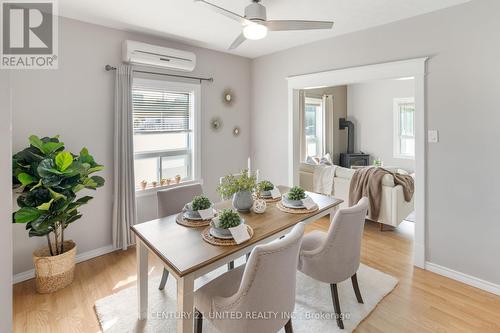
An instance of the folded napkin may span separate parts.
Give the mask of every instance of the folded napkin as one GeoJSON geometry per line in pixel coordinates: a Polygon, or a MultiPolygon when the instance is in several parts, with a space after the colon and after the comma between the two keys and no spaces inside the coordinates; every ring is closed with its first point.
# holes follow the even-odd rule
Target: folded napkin
{"type": "Polygon", "coordinates": [[[198,210],[198,212],[200,216],[203,220],[208,220],[213,218],[214,216],[214,210],[211,206],[210,208],[202,210],[198,210]]]}
{"type": "Polygon", "coordinates": [[[250,239],[250,235],[246,226],[244,223],[241,224],[235,227],[229,229],[233,237],[233,238],[237,244],[240,244],[250,239]]]}
{"type": "Polygon", "coordinates": [[[308,196],[304,199],[300,200],[302,201],[302,203],[306,209],[311,209],[317,206],[316,205],[316,204],[312,198],[308,196]]]}

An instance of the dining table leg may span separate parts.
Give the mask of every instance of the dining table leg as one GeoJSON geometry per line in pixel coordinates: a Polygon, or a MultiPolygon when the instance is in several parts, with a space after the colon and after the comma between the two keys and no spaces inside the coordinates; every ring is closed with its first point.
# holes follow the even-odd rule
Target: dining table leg
{"type": "Polygon", "coordinates": [[[138,317],[140,320],[147,319],[148,307],[148,249],[141,240],[137,239],[136,245],[137,267],[137,280],[138,302],[138,317]]]}
{"type": "Polygon", "coordinates": [[[177,280],[177,310],[178,314],[177,323],[177,333],[193,333],[194,327],[194,278],[191,274],[183,277],[179,277],[177,280]]]}

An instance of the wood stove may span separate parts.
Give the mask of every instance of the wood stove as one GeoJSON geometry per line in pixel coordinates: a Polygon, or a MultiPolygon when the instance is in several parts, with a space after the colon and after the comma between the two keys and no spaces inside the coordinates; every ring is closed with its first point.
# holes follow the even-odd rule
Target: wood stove
{"type": "Polygon", "coordinates": [[[339,129],[346,129],[347,127],[348,133],[348,142],[347,153],[340,153],[340,166],[350,168],[353,166],[369,166],[369,154],[361,153],[363,152],[358,153],[354,153],[354,124],[350,121],[349,121],[344,118],[339,118],[339,129]]]}
{"type": "Polygon", "coordinates": [[[369,154],[359,153],[351,153],[353,154],[345,153],[341,153],[340,156],[340,166],[348,168],[350,168],[353,166],[368,166],[369,164],[369,154]]]}

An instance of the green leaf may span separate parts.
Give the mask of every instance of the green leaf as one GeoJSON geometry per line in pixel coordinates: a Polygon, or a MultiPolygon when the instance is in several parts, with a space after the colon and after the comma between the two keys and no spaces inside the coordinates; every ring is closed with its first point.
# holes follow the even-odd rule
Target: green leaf
{"type": "Polygon", "coordinates": [[[37,205],[37,209],[46,211],[50,209],[51,206],[53,201],[55,200],[53,199],[51,199],[51,200],[38,206],[37,205]]]}
{"type": "Polygon", "coordinates": [[[66,200],[67,198],[66,196],[60,193],[56,192],[53,190],[49,188],[50,193],[53,200],[63,199],[66,200]]]}
{"type": "Polygon", "coordinates": [[[38,209],[30,207],[23,207],[14,214],[14,219],[16,223],[25,223],[33,221],[40,217],[41,213],[38,209]]]}
{"type": "Polygon", "coordinates": [[[75,203],[79,204],[80,205],[86,204],[92,199],[94,198],[90,196],[85,196],[83,197],[82,197],[75,201],[75,203]]]}
{"type": "Polygon", "coordinates": [[[60,175],[62,174],[59,170],[55,169],[55,165],[53,160],[49,158],[48,158],[41,161],[37,168],[37,171],[40,176],[44,178],[53,175],[53,174],[60,175]]]}
{"type": "Polygon", "coordinates": [[[89,153],[87,148],[82,148],[81,152],[80,150],[79,161],[82,163],[87,163],[91,165],[91,166],[95,165],[95,163],[94,159],[89,153]]]}
{"type": "Polygon", "coordinates": [[[95,182],[96,186],[97,187],[102,187],[104,185],[105,181],[103,177],[97,176],[91,176],[93,177],[89,177],[95,182]]]}
{"type": "Polygon", "coordinates": [[[17,178],[21,183],[21,184],[25,186],[30,184],[33,183],[34,180],[29,174],[25,173],[20,173],[17,177],[17,178]]]}
{"type": "Polygon", "coordinates": [[[68,213],[71,213],[77,209],[81,206],[88,203],[94,197],[89,196],[85,196],[80,198],[79,199],[72,203],[68,206],[68,213]]]}
{"type": "Polygon", "coordinates": [[[95,172],[102,171],[104,168],[104,166],[100,165],[98,165],[94,167],[88,169],[88,174],[94,173],[95,172]]]}
{"type": "Polygon", "coordinates": [[[43,153],[44,152],[42,146],[43,146],[43,142],[42,141],[39,137],[35,135],[31,135],[29,138],[29,141],[32,146],[36,147],[39,151],[43,153]]]}
{"type": "Polygon", "coordinates": [[[42,145],[42,152],[43,152],[48,155],[64,147],[64,143],[62,142],[47,142],[42,145]]]}
{"type": "Polygon", "coordinates": [[[74,194],[75,193],[78,192],[83,189],[85,188],[85,186],[81,184],[77,184],[73,189],[74,194]]]}
{"type": "Polygon", "coordinates": [[[82,214],[78,214],[74,215],[68,218],[65,223],[66,223],[66,225],[71,223],[81,218],[82,216],[82,214]]]}
{"type": "Polygon", "coordinates": [[[73,157],[70,152],[65,151],[57,154],[55,158],[55,163],[59,171],[65,171],[73,162],[73,157]]]}

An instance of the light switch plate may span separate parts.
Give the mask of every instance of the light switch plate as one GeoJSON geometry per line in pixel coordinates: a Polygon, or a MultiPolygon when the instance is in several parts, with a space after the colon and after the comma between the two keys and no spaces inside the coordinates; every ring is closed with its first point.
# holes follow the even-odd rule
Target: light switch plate
{"type": "Polygon", "coordinates": [[[436,130],[428,130],[428,142],[431,143],[437,143],[439,142],[439,138],[438,131],[436,130]]]}

